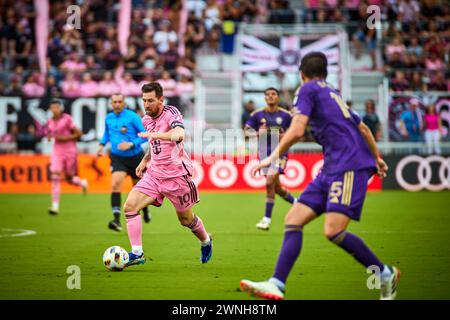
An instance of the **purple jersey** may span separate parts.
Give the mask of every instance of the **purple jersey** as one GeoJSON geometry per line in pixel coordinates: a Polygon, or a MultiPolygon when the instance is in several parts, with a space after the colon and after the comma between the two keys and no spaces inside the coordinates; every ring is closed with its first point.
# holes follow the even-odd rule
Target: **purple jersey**
{"type": "Polygon", "coordinates": [[[361,120],[357,114],[350,110],[343,100],[338,91],[324,81],[315,80],[308,82],[302,86],[294,103],[296,107],[296,113],[308,116],[315,140],[323,147],[324,161],[323,172],[327,174],[333,174],[352,170],[356,170],[370,168],[376,168],[375,160],[358,128],[361,120]]]}
{"type": "MultiPolygon", "coordinates": [[[[260,136],[259,139],[260,143],[259,148],[259,154],[260,158],[264,158],[270,155],[277,146],[280,139],[280,134],[283,134],[290,126],[292,117],[291,113],[280,107],[278,107],[276,112],[269,112],[267,106],[266,108],[258,110],[252,113],[245,124],[257,131],[262,127],[267,129],[267,136],[260,136]]],[[[287,151],[283,156],[287,155],[287,151]]]]}

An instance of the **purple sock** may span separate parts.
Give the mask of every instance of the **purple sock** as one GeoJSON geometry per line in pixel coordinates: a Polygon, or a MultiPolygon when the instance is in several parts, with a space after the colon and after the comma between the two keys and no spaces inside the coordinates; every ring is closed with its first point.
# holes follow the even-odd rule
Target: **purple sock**
{"type": "Polygon", "coordinates": [[[383,271],[384,265],[376,256],[366,245],[362,239],[355,235],[344,230],[336,235],[328,239],[333,242],[343,249],[355,258],[359,262],[367,268],[368,267],[374,265],[379,267],[380,271],[383,271]]]}
{"type": "Polygon", "coordinates": [[[286,193],[284,197],[283,198],[288,202],[292,204],[293,202],[294,204],[294,200],[295,198],[291,195],[293,194],[290,194],[286,189],[286,193]]]}
{"type": "Polygon", "coordinates": [[[285,225],[285,231],[284,240],[282,246],[278,259],[273,277],[284,283],[285,283],[288,276],[296,260],[300,253],[302,245],[302,227],[297,225],[285,225]]]}
{"type": "Polygon", "coordinates": [[[271,218],[274,205],[274,199],[272,198],[267,198],[266,200],[265,213],[265,217],[269,218],[269,219],[271,218]]]}

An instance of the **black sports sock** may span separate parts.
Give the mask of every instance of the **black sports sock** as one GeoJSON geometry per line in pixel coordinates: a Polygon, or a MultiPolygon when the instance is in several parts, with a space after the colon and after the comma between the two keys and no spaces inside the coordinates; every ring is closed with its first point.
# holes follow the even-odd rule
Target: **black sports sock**
{"type": "Polygon", "coordinates": [[[112,210],[114,217],[115,221],[118,222],[120,221],[121,209],[121,193],[119,192],[114,192],[112,193],[111,194],[111,204],[112,210]]]}

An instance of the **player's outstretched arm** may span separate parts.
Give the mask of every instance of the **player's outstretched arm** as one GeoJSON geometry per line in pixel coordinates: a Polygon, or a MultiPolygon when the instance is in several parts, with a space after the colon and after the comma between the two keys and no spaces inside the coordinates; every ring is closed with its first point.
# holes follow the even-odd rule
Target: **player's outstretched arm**
{"type": "Polygon", "coordinates": [[[79,139],[82,135],[82,133],[81,129],[75,127],[72,129],[72,133],[68,135],[59,135],[55,136],[55,140],[61,142],[70,141],[75,140],[75,141],[79,139]]]}
{"type": "Polygon", "coordinates": [[[147,168],[147,165],[148,163],[151,159],[151,147],[149,146],[143,158],[139,164],[136,168],[136,174],[139,178],[143,178],[142,177],[147,168]]]}
{"type": "Polygon", "coordinates": [[[283,154],[304,135],[308,121],[309,117],[301,114],[297,114],[293,118],[290,126],[284,135],[279,144],[271,154],[270,156],[262,160],[259,165],[254,168],[253,173],[254,174],[260,169],[268,166],[272,163],[279,158],[280,154],[283,154]]]}
{"type": "Polygon", "coordinates": [[[360,122],[358,126],[359,130],[360,131],[370,150],[376,160],[377,164],[378,176],[379,174],[380,178],[384,178],[385,177],[388,170],[388,166],[387,165],[381,157],[375,139],[372,134],[372,133],[368,127],[362,122],[360,122]]]}
{"type": "Polygon", "coordinates": [[[142,132],[137,135],[142,138],[146,138],[163,140],[180,142],[184,140],[184,136],[185,132],[183,128],[181,127],[176,127],[166,132],[142,132]]]}

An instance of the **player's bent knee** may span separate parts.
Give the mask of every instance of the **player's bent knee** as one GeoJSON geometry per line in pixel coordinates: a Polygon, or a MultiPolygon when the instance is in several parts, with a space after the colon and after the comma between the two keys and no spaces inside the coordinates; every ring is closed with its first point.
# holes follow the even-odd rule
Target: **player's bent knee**
{"type": "Polygon", "coordinates": [[[129,212],[133,212],[137,211],[137,202],[131,199],[127,199],[125,203],[124,204],[123,209],[125,213],[129,212]]]}
{"type": "Polygon", "coordinates": [[[192,219],[189,217],[178,216],[178,219],[181,225],[185,227],[187,227],[192,223],[192,219]]]}
{"type": "Polygon", "coordinates": [[[339,241],[340,235],[344,234],[345,230],[346,229],[338,228],[334,227],[325,225],[324,230],[324,236],[330,241],[337,243],[341,242],[339,241]]]}

